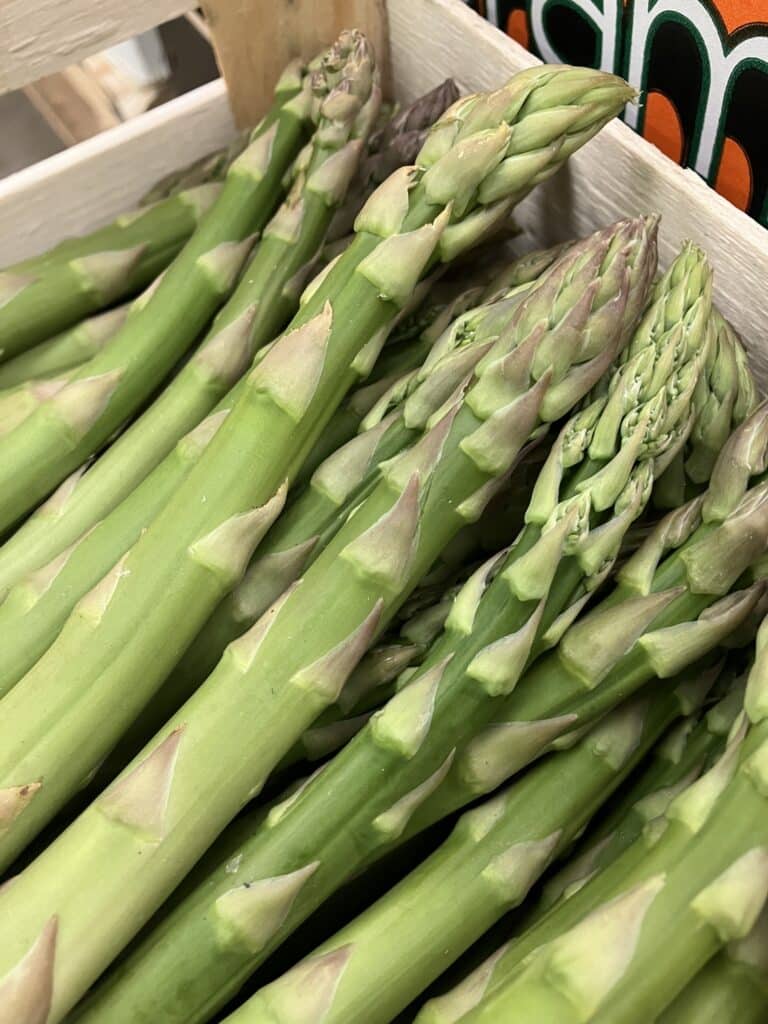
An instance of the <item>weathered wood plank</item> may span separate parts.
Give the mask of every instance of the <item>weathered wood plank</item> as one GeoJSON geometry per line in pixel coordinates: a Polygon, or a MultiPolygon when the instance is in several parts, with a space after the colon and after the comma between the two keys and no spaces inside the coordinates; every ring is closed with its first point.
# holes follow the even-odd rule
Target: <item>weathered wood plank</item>
{"type": "Polygon", "coordinates": [[[21,87],[62,69],[90,55],[180,15],[197,6],[195,0],[89,0],[3,0],[0,4],[0,93],[21,87]]]}
{"type": "Polygon", "coordinates": [[[0,181],[0,266],[40,253],[65,237],[93,229],[134,206],[149,186],[166,174],[228,143],[235,134],[223,82],[218,80],[0,181]]]}

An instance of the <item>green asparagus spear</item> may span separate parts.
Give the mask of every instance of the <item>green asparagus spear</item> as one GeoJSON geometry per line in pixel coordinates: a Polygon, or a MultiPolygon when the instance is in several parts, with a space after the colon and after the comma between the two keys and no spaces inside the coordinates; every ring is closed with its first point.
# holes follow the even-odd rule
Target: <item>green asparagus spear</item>
{"type": "MultiPolygon", "coordinates": [[[[270,340],[285,323],[298,303],[297,276],[322,241],[334,208],[339,204],[358,159],[363,138],[378,101],[378,88],[372,77],[370,58],[364,44],[350,45],[343,38],[339,53],[331,50],[311,79],[314,102],[322,104],[314,140],[294,169],[294,180],[289,195],[267,227],[254,256],[229,301],[220,312],[201,349],[150,408],[84,476],[64,484],[64,501],[57,495],[51,505],[45,506],[0,549],[0,591],[57,557],[124,498],[171,449],[180,437],[202,419],[250,364],[250,355],[270,340]]],[[[102,574],[125,552],[115,549],[102,574]]],[[[71,604],[81,595],[72,592],[71,604]]],[[[6,675],[4,687],[14,680],[6,675]]]]}
{"type": "MultiPolygon", "coordinates": [[[[659,816],[665,814],[675,797],[697,778],[702,767],[715,750],[719,750],[740,709],[743,688],[725,697],[694,727],[692,717],[682,720],[657,748],[656,755],[610,815],[601,822],[598,829],[590,831],[586,848],[575,855],[544,887],[541,898],[531,914],[527,915],[513,940],[495,950],[460,982],[446,993],[432,999],[423,1006],[416,1018],[416,1024],[458,1024],[483,998],[487,998],[511,976],[530,952],[567,929],[585,915],[583,896],[563,912],[563,904],[630,847],[659,816]]],[[[681,700],[695,692],[692,687],[700,677],[697,665],[680,674],[676,681],[681,700]]],[[[708,674],[711,681],[719,673],[716,665],[708,674]]]]}
{"type": "MultiPolygon", "coordinates": [[[[281,633],[276,626],[302,593],[306,602],[317,578],[325,595],[337,593],[332,581],[338,572],[345,581],[327,621],[329,627],[345,607],[352,583],[341,551],[358,552],[359,541],[350,539],[364,529],[388,560],[395,548],[387,539],[375,542],[376,516],[386,524],[417,485],[412,474],[419,458],[438,459],[430,470],[417,518],[408,527],[408,544],[414,543],[423,572],[461,522],[477,517],[490,496],[489,484],[507,473],[512,460],[505,446],[515,437],[515,449],[524,438],[502,425],[502,414],[518,416],[535,391],[511,398],[535,371],[540,354],[544,382],[552,372],[583,393],[596,379],[626,334],[625,316],[631,316],[651,278],[655,259],[654,230],[641,219],[592,236],[550,269],[513,310],[509,327],[479,365],[477,381],[454,416],[452,406],[418,445],[392,462],[382,481],[360,505],[293,591],[275,605],[276,625],[265,638],[277,644],[281,633]],[[550,353],[578,352],[584,343],[587,362],[570,368],[552,361],[550,353]],[[517,359],[523,360],[523,374],[516,369],[517,359]],[[591,367],[589,382],[582,370],[591,367]],[[492,438],[487,425],[496,424],[492,438]]],[[[451,740],[443,751],[446,730],[430,731],[432,693],[440,675],[434,671],[401,692],[381,727],[372,721],[333,764],[307,786],[288,814],[280,807],[266,832],[259,831],[241,852],[253,879],[289,874],[304,864],[309,839],[325,867],[295,898],[289,929],[315,907],[372,851],[382,852],[395,841],[415,807],[439,781],[450,761],[451,740]],[[331,777],[338,771],[352,786],[337,791],[331,777]],[[398,711],[406,694],[413,697],[413,715],[398,711]],[[346,755],[354,747],[354,770],[347,776],[346,755]],[[403,737],[386,738],[401,720],[403,737]],[[328,804],[328,785],[340,799],[328,804]],[[303,823],[296,829],[296,813],[303,823]]],[[[136,1012],[187,1022],[205,1019],[205,1013],[224,1002],[285,933],[279,925],[256,947],[211,926],[210,899],[231,888],[231,879],[221,872],[191,895],[137,951],[124,972],[117,973],[114,991],[104,992],[109,1020],[129,1019],[136,1012]],[[180,979],[175,985],[158,984],[161,975],[180,979]]],[[[259,756],[295,728],[297,708],[279,710],[291,691],[283,692],[270,672],[275,698],[259,714],[264,741],[259,756]]],[[[233,643],[218,669],[173,720],[190,724],[193,708],[202,716],[214,683],[224,685],[226,663],[246,640],[233,643]]],[[[549,414],[558,417],[561,407],[557,384],[549,383],[544,399],[556,397],[549,414]]],[[[246,637],[258,635],[270,618],[269,611],[246,637]]],[[[524,427],[526,436],[537,425],[529,418],[524,427]]],[[[303,631],[291,627],[292,646],[303,631]]],[[[315,613],[328,602],[315,597],[315,613]]],[[[477,592],[477,580],[469,580],[469,593],[477,592]]],[[[265,648],[258,648],[255,664],[259,664],[265,648]]],[[[322,708],[304,710],[311,719],[322,708]]],[[[100,1013],[98,995],[92,1013],[100,1013]]]]}
{"type": "Polygon", "coordinates": [[[221,185],[210,183],[182,192],[147,209],[123,216],[111,225],[85,238],[64,243],[49,254],[0,271],[0,358],[9,359],[48,339],[90,315],[138,292],[155,278],[172,262],[220,197],[221,185]]]}
{"type": "MultiPolygon", "coordinates": [[[[564,849],[609,794],[619,784],[680,709],[673,692],[654,700],[638,699],[612,713],[572,749],[552,756],[497,796],[464,815],[445,844],[385,896],[292,969],[262,989],[226,1020],[239,1024],[291,1024],[300,1019],[322,1019],[325,1024],[347,1024],[364,1018],[368,1024],[387,1024],[503,914],[518,905],[555,855],[564,849]]],[[[323,865],[314,862],[313,875],[323,865]]]]}
{"type": "Polygon", "coordinates": [[[501,1019],[512,1022],[554,1018],[566,1024],[576,1020],[627,1024],[656,1019],[700,970],[725,944],[745,938],[755,925],[768,893],[768,818],[765,813],[766,717],[766,647],[768,632],[764,625],[758,634],[756,659],[748,682],[744,713],[735,724],[725,751],[713,769],[678,796],[653,830],[563,905],[567,911],[575,900],[592,910],[574,926],[532,952],[508,979],[466,1017],[467,1024],[501,1019]],[[588,947],[594,951],[588,965],[576,952],[588,947]],[[598,950],[594,947],[595,935],[601,936],[598,950]]]}
{"type": "Polygon", "coordinates": [[[188,243],[161,279],[148,300],[135,309],[111,344],[79,368],[71,382],[0,441],[0,530],[10,526],[47,496],[64,478],[82,464],[135,411],[151,396],[185,350],[189,347],[233,286],[252,243],[252,232],[261,230],[279,198],[280,179],[303,139],[309,106],[305,93],[283,104],[272,128],[255,128],[253,141],[230,170],[220,196],[188,243]]]}
{"type": "MultiPolygon", "coordinates": [[[[54,956],[50,1024],[62,1018],[251,796],[298,737],[336,698],[352,668],[463,523],[476,517],[544,417],[555,417],[592,387],[615,353],[623,330],[608,332],[603,304],[614,301],[613,328],[636,297],[623,270],[646,228],[642,222],[600,233],[551,270],[516,308],[464,400],[453,401],[417,446],[403,453],[303,577],[245,636],[232,644],[212,676],[120,778],[0,895],[1,910],[14,918],[14,933],[0,935],[0,971],[14,970],[54,914],[61,923],[54,956]],[[98,885],[83,903],[81,877],[93,877],[93,859],[100,865],[98,885]],[[257,751],[251,744],[256,721],[261,734],[257,751]],[[572,295],[564,310],[552,299],[572,295]],[[551,348],[563,354],[552,364],[551,348]]],[[[98,763],[177,657],[182,635],[187,643],[227,586],[232,585],[282,502],[281,492],[251,512],[254,502],[275,492],[293,458],[316,437],[350,374],[349,357],[395,315],[397,306],[363,275],[394,272],[387,250],[392,239],[419,246],[419,255],[400,254],[396,292],[404,300],[438,242],[445,221],[375,244],[367,234],[361,240],[372,251],[332,303],[323,296],[329,277],[315,289],[323,303],[317,312],[311,299],[303,308],[304,324],[283,336],[251,375],[247,389],[175,496],[114,571],[85,598],[53,647],[6,699],[2,722],[25,719],[39,738],[23,758],[8,750],[6,853],[23,844],[98,763]],[[37,699],[33,724],[20,707],[56,674],[56,692],[77,715],[61,714],[50,704],[43,724],[37,699]],[[50,671],[76,643],[80,654],[67,679],[50,671]],[[253,451],[261,472],[242,473],[243,448],[253,451]],[[37,787],[15,781],[31,771],[45,782],[37,787]],[[56,765],[55,776],[31,764],[44,759],[56,765]],[[144,614],[149,580],[153,614],[144,614]],[[131,643],[140,615],[140,643],[131,643]],[[370,260],[384,249],[386,265],[370,260]],[[406,290],[402,274],[413,274],[406,290]],[[303,374],[293,367],[301,355],[303,374]]]]}
{"type": "MultiPolygon", "coordinates": [[[[638,837],[648,823],[664,813],[675,796],[698,777],[719,752],[739,710],[743,688],[735,687],[701,721],[694,723],[693,719],[687,719],[659,745],[654,758],[643,773],[627,791],[612,812],[601,821],[599,829],[589,834],[588,843],[545,885],[537,912],[541,913],[575,888],[581,885],[593,874],[612,861],[638,837]]],[[[710,668],[698,665],[686,671],[692,674],[691,683],[707,672],[719,673],[720,668],[717,664],[710,668]]]]}
{"type": "Polygon", "coordinates": [[[0,365],[0,387],[5,389],[28,381],[55,376],[78,366],[94,356],[121,329],[128,311],[128,306],[122,306],[92,317],[48,340],[37,345],[31,350],[0,365]]]}

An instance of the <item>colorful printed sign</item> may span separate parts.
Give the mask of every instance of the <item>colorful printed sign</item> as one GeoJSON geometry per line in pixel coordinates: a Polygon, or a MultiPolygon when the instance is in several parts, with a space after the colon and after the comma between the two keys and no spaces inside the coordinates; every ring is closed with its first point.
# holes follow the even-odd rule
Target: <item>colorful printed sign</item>
{"type": "Polygon", "coordinates": [[[736,205],[768,226],[768,0],[616,0],[468,0],[471,6],[545,60],[594,66],[621,74],[640,90],[640,103],[628,107],[624,119],[676,161],[690,166],[736,205]]]}

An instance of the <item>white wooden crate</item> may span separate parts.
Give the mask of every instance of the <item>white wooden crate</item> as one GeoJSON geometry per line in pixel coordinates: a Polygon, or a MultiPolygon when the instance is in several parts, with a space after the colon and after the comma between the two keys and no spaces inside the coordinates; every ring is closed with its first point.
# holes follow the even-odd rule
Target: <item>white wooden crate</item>
{"type": "MultiPolygon", "coordinates": [[[[715,267],[715,301],[744,338],[762,386],[768,391],[768,303],[763,298],[768,280],[768,232],[713,191],[692,172],[677,167],[620,121],[615,121],[572,158],[565,169],[521,204],[517,217],[535,247],[584,233],[628,214],[656,211],[661,214],[661,262],[667,265],[682,240],[692,238],[707,250],[715,267]]],[[[0,266],[34,254],[68,235],[99,226],[131,206],[158,177],[226,143],[235,131],[225,85],[221,79],[0,182],[0,266]]],[[[356,24],[388,32],[391,76],[398,97],[411,99],[451,74],[464,90],[489,89],[536,59],[457,0],[330,0],[264,4],[262,0],[208,0],[204,4],[214,27],[223,14],[230,18],[230,32],[224,31],[218,52],[232,79],[242,55],[233,54],[232,14],[256,24],[265,47],[256,77],[263,92],[277,62],[288,57],[297,34],[297,18],[313,19],[304,46],[315,46],[325,33],[356,24]]],[[[100,0],[5,0],[0,7],[0,90],[13,88],[195,6],[190,0],[100,0]]]]}

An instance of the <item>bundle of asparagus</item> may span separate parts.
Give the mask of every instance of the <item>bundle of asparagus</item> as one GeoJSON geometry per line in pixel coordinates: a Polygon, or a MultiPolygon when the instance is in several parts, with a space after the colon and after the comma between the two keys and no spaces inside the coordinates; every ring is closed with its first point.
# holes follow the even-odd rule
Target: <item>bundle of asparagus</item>
{"type": "Polygon", "coordinates": [[[349,30],[313,60],[286,69],[265,120],[243,140],[158,184],[149,206],[0,275],[0,528],[0,870],[0,1024],[201,1024],[228,1013],[243,985],[311,917],[322,922],[319,948],[255,989],[226,1020],[275,1024],[426,1022],[760,1020],[766,1004],[763,721],[768,625],[762,626],[746,691],[743,666],[766,603],[763,578],[768,550],[768,404],[760,404],[740,341],[712,304],[712,271],[703,250],[688,242],[657,278],[656,216],[630,218],[544,251],[513,256],[501,237],[515,205],[623,108],[633,91],[616,76],[567,66],[530,68],[494,92],[461,98],[449,82],[397,113],[383,109],[374,55],[362,34],[349,30]],[[353,920],[336,925],[331,899],[462,810],[450,837],[353,920]],[[474,961],[491,954],[460,983],[420,1006],[425,990],[464,955],[474,961]],[[516,906],[516,934],[498,951],[491,944],[516,906]],[[654,956],[671,935],[672,955],[654,956]]]}

